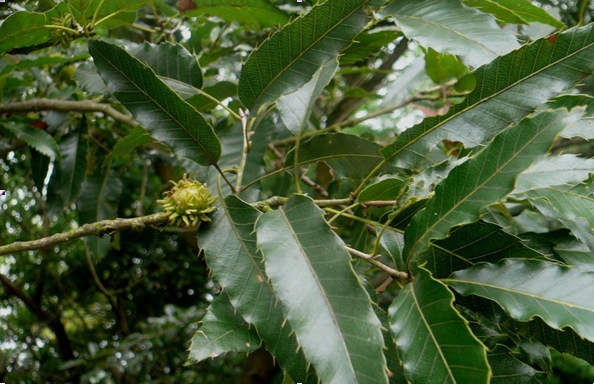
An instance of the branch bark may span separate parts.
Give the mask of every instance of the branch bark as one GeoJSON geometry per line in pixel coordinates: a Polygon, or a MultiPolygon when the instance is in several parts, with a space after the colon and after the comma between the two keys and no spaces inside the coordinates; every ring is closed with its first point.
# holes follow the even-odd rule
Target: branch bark
{"type": "Polygon", "coordinates": [[[101,237],[106,234],[111,234],[115,232],[130,229],[141,229],[148,225],[153,225],[164,224],[168,222],[168,217],[164,212],[141,217],[125,219],[119,218],[112,220],[105,220],[93,223],[86,224],[78,228],[68,232],[56,234],[51,236],[36,240],[21,242],[17,242],[0,247],[0,256],[24,251],[48,248],[74,239],[90,235],[101,237]]]}
{"type": "Polygon", "coordinates": [[[138,124],[134,118],[118,111],[110,105],[96,102],[91,100],[77,101],[69,100],[47,99],[34,99],[21,102],[13,102],[4,104],[0,104],[0,114],[9,113],[38,112],[37,111],[51,110],[65,112],[102,112],[110,116],[115,120],[121,123],[134,127],[138,124]]]}

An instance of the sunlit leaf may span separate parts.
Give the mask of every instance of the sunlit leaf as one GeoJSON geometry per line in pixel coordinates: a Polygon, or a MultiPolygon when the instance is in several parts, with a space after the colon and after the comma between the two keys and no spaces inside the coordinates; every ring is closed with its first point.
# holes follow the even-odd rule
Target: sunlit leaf
{"type": "Polygon", "coordinates": [[[267,273],[307,359],[313,366],[321,381],[327,383],[387,383],[386,364],[382,349],[384,344],[379,321],[374,313],[368,296],[354,272],[343,242],[330,228],[323,217],[323,211],[315,205],[310,198],[294,194],[283,208],[264,214],[257,222],[257,235],[258,247],[263,253],[267,273]]]}
{"type": "Polygon", "coordinates": [[[594,233],[592,229],[594,226],[594,197],[592,190],[594,186],[593,181],[575,186],[569,185],[561,185],[529,191],[525,194],[533,205],[542,213],[547,216],[560,221],[571,230],[574,235],[588,246],[594,252],[594,233]]]}
{"type": "Polygon", "coordinates": [[[564,28],[565,26],[562,22],[556,19],[542,8],[534,4],[529,0],[462,0],[466,5],[477,8],[483,12],[493,14],[501,23],[516,24],[527,24],[531,22],[537,22],[550,25],[557,28],[564,28]]]}
{"type": "Polygon", "coordinates": [[[259,27],[271,27],[275,25],[282,25],[289,21],[288,15],[276,6],[270,3],[269,0],[244,0],[240,1],[234,0],[197,0],[195,9],[185,12],[188,17],[194,17],[206,14],[217,16],[229,22],[235,21],[241,24],[255,29],[259,27]]]}
{"type": "Polygon", "coordinates": [[[417,1],[395,1],[390,3],[381,11],[382,15],[393,16],[408,38],[416,40],[425,47],[431,47],[440,52],[446,52],[460,56],[463,62],[473,67],[477,67],[490,62],[498,56],[505,54],[519,47],[517,40],[512,32],[503,30],[498,26],[494,18],[475,9],[465,6],[458,0],[421,0],[417,1]]]}
{"type": "Polygon", "coordinates": [[[459,224],[470,223],[478,220],[481,208],[495,203],[513,190],[516,176],[534,163],[538,158],[546,154],[554,139],[565,126],[580,119],[582,111],[576,110],[570,113],[562,109],[545,114],[540,114],[531,119],[525,119],[517,125],[506,130],[494,138],[491,144],[472,158],[453,169],[444,181],[437,185],[434,196],[429,200],[424,210],[419,212],[413,219],[405,233],[405,254],[408,262],[426,248],[431,240],[444,238],[452,227],[459,224]]]}
{"type": "Polygon", "coordinates": [[[281,118],[286,126],[293,134],[298,136],[305,128],[314,103],[318,97],[331,80],[338,66],[337,61],[328,61],[321,66],[314,74],[311,80],[294,92],[281,96],[277,101],[277,106],[281,118]]]}
{"type": "Polygon", "coordinates": [[[575,155],[566,154],[548,157],[540,161],[520,174],[517,179],[515,188],[513,193],[518,193],[530,190],[565,184],[574,184],[579,183],[587,179],[589,175],[594,169],[594,159],[589,159],[575,156],[575,155]]]}
{"type": "Polygon", "coordinates": [[[570,327],[580,335],[590,341],[594,341],[594,325],[591,320],[594,315],[594,305],[591,299],[591,288],[594,283],[594,273],[561,266],[551,262],[535,260],[514,259],[508,258],[496,264],[482,263],[465,270],[455,272],[446,282],[463,295],[477,295],[495,301],[514,319],[520,321],[528,321],[536,316],[540,317],[550,326],[556,329],[570,327]]]}
{"type": "Polygon", "coordinates": [[[553,43],[544,38],[506,55],[475,71],[476,86],[463,103],[454,105],[446,115],[430,118],[400,134],[396,141],[382,150],[384,157],[402,168],[416,168],[442,140],[461,141],[468,149],[479,146],[513,123],[532,112],[538,106],[567,89],[594,72],[594,40],[593,25],[580,28],[574,28],[557,35],[557,40],[553,43]]]}

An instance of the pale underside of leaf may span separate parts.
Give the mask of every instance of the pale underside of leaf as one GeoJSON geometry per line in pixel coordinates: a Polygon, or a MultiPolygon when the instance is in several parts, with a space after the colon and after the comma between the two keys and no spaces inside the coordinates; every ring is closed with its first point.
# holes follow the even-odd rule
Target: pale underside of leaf
{"type": "Polygon", "coordinates": [[[520,321],[528,321],[535,316],[542,318],[552,328],[559,329],[570,327],[587,340],[594,341],[594,307],[591,297],[591,288],[594,284],[594,273],[561,266],[551,262],[536,260],[513,259],[509,258],[496,264],[482,263],[465,270],[454,273],[447,283],[464,295],[477,295],[495,301],[514,319],[520,321]]]}
{"type": "Polygon", "coordinates": [[[444,181],[438,184],[435,190],[435,194],[428,202],[425,209],[419,212],[413,219],[405,233],[405,254],[408,261],[415,257],[428,246],[430,240],[444,238],[452,226],[477,221],[481,208],[495,203],[513,190],[516,177],[538,159],[546,154],[554,139],[565,126],[580,119],[583,110],[577,109],[569,113],[564,108],[545,114],[540,114],[531,119],[525,119],[517,125],[506,130],[494,138],[491,144],[472,158],[452,170],[444,181]]]}

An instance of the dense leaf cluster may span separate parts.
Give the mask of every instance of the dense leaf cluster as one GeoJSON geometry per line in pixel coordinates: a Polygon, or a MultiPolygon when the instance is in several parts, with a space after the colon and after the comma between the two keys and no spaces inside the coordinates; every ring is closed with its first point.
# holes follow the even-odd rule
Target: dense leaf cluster
{"type": "Polygon", "coordinates": [[[7,382],[204,383],[559,383],[594,381],[594,305],[590,295],[594,281],[594,188],[592,150],[594,103],[589,78],[594,71],[594,34],[589,2],[502,0],[325,0],[292,4],[270,0],[131,1],[113,0],[48,0],[7,6],[0,28],[0,187],[9,193],[0,199],[0,379],[7,382]],[[182,180],[191,173],[200,192],[184,192],[183,203],[174,201],[182,180]],[[131,231],[121,231],[121,218],[138,218],[131,231]],[[90,223],[84,240],[74,240],[74,229],[90,223]],[[158,200],[165,203],[169,215],[155,216],[158,200]],[[241,369],[238,356],[250,353],[241,369]],[[169,226],[171,217],[185,228],[169,226]]]}

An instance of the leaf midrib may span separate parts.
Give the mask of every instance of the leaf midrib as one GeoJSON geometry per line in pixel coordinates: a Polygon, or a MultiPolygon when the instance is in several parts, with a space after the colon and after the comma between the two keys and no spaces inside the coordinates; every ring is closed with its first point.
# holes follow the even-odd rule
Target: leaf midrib
{"type": "MultiPolygon", "coordinates": [[[[415,251],[422,241],[423,243],[426,237],[437,225],[444,221],[444,219],[455,211],[456,211],[459,206],[477,193],[482,190],[482,188],[496,176],[500,175],[500,171],[511,163],[521,153],[538,138],[547,131],[548,127],[558,122],[562,118],[560,118],[551,122],[541,129],[520,147],[515,147],[515,153],[502,164],[498,164],[498,167],[493,171],[491,175],[473,189],[472,193],[468,194],[462,199],[457,202],[452,208],[440,216],[439,220],[435,221],[434,223],[423,230],[423,234],[415,243],[407,256],[407,264],[409,263],[415,251]]],[[[481,153],[489,148],[487,146],[481,153]]],[[[476,157],[472,160],[476,161],[476,157]]]]}
{"type": "MultiPolygon", "coordinates": [[[[423,132],[415,137],[415,140],[410,141],[403,145],[388,157],[384,158],[383,163],[387,163],[391,159],[426,136],[438,129],[443,125],[447,123],[451,120],[473,109],[486,102],[491,100],[519,84],[520,84],[538,75],[542,72],[564,61],[572,58],[583,51],[594,46],[594,42],[591,43],[583,47],[569,55],[548,64],[542,68],[526,77],[522,78],[494,93],[461,110],[457,113],[452,115],[440,122],[430,129],[423,132]]],[[[505,56],[499,56],[498,60],[502,60],[500,59],[505,56]]],[[[517,50],[510,54],[517,54],[517,50]]],[[[414,129],[414,127],[409,129],[414,129]]]]}
{"type": "Polygon", "coordinates": [[[300,250],[300,254],[308,256],[304,258],[312,276],[313,276],[317,286],[326,304],[326,309],[332,309],[327,312],[329,312],[338,334],[340,337],[341,344],[343,348],[343,353],[348,361],[348,366],[350,367],[352,376],[356,376],[355,371],[354,373],[352,360],[345,342],[345,340],[332,306],[328,300],[328,298],[317,274],[310,262],[309,255],[302,246],[298,234],[294,230],[289,219],[286,214],[284,207],[280,207],[278,210],[281,216],[287,225],[293,238],[298,245],[300,250]]]}
{"type": "Polygon", "coordinates": [[[497,291],[501,291],[506,293],[510,295],[516,295],[523,296],[527,298],[532,299],[536,301],[542,301],[547,302],[558,305],[564,307],[569,307],[579,309],[594,314],[594,308],[583,307],[582,305],[566,302],[561,301],[557,299],[547,298],[535,294],[522,291],[514,290],[511,288],[481,282],[477,282],[470,280],[462,280],[449,278],[447,279],[443,279],[444,282],[451,283],[457,283],[475,286],[487,289],[488,288],[497,291]]]}
{"type": "MultiPolygon", "coordinates": [[[[147,97],[154,104],[158,106],[160,111],[164,112],[171,120],[175,122],[177,126],[183,129],[192,140],[202,151],[204,155],[208,158],[212,165],[218,164],[217,162],[210,153],[210,152],[200,141],[196,139],[186,127],[166,109],[161,104],[157,102],[147,93],[137,86],[135,81],[134,81],[123,72],[109,59],[102,53],[100,49],[95,49],[97,53],[103,57],[119,74],[127,79],[129,83],[133,85],[139,92],[147,97]]],[[[136,58],[130,55],[130,59],[138,61],[142,66],[154,74],[156,81],[161,82],[162,86],[169,88],[152,69],[144,65],[136,58]]],[[[194,107],[192,106],[184,100],[180,98],[172,91],[178,99],[179,103],[185,103],[195,111],[194,107]]],[[[117,52],[116,54],[113,56],[117,56],[117,52]]]]}
{"type": "MultiPolygon", "coordinates": [[[[273,84],[275,84],[278,79],[288,71],[289,71],[294,64],[299,61],[306,55],[322,40],[335,30],[337,26],[357,12],[371,0],[365,0],[361,5],[357,7],[351,12],[332,25],[330,29],[327,29],[327,32],[323,34],[311,44],[304,49],[296,58],[290,61],[288,65],[269,81],[267,86],[266,86],[260,91],[260,95],[252,102],[252,105],[257,105],[273,84]]],[[[295,20],[294,23],[287,25],[287,29],[307,16],[306,14],[304,16],[295,20]]],[[[258,59],[255,64],[260,68],[260,62],[258,59]]],[[[330,5],[333,9],[335,3],[331,1],[330,5]]],[[[317,18],[313,19],[317,22],[317,18]]],[[[326,3],[319,5],[322,6],[326,3]]],[[[333,10],[329,11],[333,13],[333,10]]]]}

